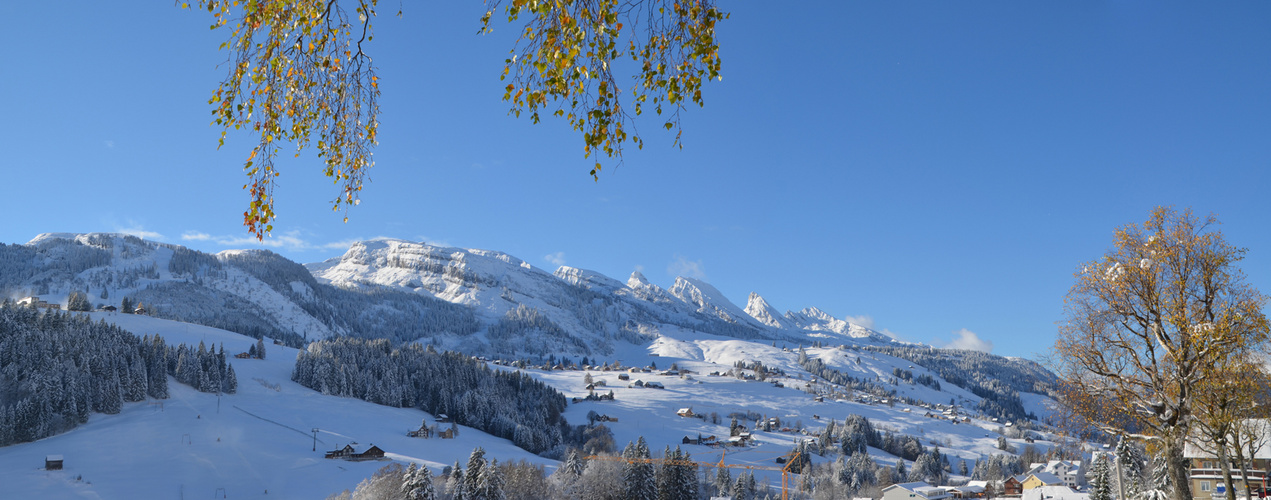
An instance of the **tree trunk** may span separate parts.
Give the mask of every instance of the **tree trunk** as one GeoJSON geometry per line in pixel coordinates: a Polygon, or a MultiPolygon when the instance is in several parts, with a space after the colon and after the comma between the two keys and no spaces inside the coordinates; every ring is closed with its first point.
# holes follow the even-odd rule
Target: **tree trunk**
{"type": "Polygon", "coordinates": [[[1234,448],[1236,456],[1236,459],[1239,463],[1246,494],[1246,499],[1252,500],[1252,485],[1250,479],[1248,464],[1245,459],[1241,441],[1238,435],[1236,441],[1234,448]]]}
{"type": "Polygon", "coordinates": [[[1165,442],[1165,455],[1168,465],[1168,472],[1173,488],[1171,500],[1193,500],[1189,476],[1188,463],[1183,455],[1184,447],[1184,437],[1167,438],[1165,442]]]}
{"type": "Polygon", "coordinates": [[[1221,469],[1225,487],[1225,496],[1226,500],[1235,500],[1234,482],[1231,473],[1231,467],[1230,460],[1227,453],[1227,444],[1225,440],[1220,440],[1215,442],[1217,449],[1217,457],[1221,469]]]}

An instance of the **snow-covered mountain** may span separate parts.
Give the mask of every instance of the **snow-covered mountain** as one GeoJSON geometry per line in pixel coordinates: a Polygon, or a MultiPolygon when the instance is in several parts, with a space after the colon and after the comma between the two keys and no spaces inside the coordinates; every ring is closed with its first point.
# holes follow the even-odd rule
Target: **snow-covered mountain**
{"type": "Polygon", "coordinates": [[[0,296],[16,299],[32,295],[63,304],[71,292],[84,292],[95,305],[119,305],[123,297],[142,304],[161,317],[199,323],[245,333],[286,339],[292,344],[339,335],[378,336],[403,341],[422,339],[439,346],[502,356],[558,354],[601,355],[613,352],[616,342],[644,344],[668,332],[689,331],[731,338],[763,340],[797,346],[814,342],[895,345],[894,339],[813,308],[781,314],[754,293],[743,310],[705,281],[679,276],[668,290],[653,284],[637,271],[624,282],[593,271],[563,266],[552,273],[503,252],[446,247],[389,238],[354,243],[342,257],[302,266],[266,250],[229,250],[214,255],[125,235],[104,233],[50,233],[37,236],[25,245],[0,245],[0,296]],[[534,340],[504,342],[511,337],[534,340]]]}
{"type": "MultiPolygon", "coordinates": [[[[1055,377],[1033,361],[904,343],[813,307],[782,314],[753,292],[742,309],[704,281],[681,277],[665,290],[635,271],[625,282],[585,269],[563,266],[550,273],[502,252],[444,247],[398,240],[374,240],[353,244],[342,257],[303,266],[266,250],[238,250],[209,254],[121,234],[43,234],[26,244],[0,246],[0,298],[13,299],[34,295],[65,308],[71,292],[85,293],[93,305],[142,304],[154,317],[96,312],[92,318],[114,322],[138,334],[159,333],[173,341],[222,343],[236,353],[252,342],[231,332],[280,339],[294,346],[334,336],[386,338],[505,359],[564,359],[593,366],[578,370],[524,368],[524,372],[575,399],[589,396],[588,382],[606,383],[618,399],[569,405],[564,417],[572,424],[583,424],[591,411],[608,415],[617,446],[644,436],[656,447],[679,444],[684,436],[728,436],[728,417],[741,414],[757,432],[749,451],[779,456],[804,439],[801,428],[826,429],[830,420],[863,415],[892,433],[916,436],[954,458],[972,460],[998,451],[1000,435],[1019,448],[1046,439],[1044,432],[1004,428],[998,420],[1022,422],[1051,403],[1044,395],[1055,377]],[[788,423],[779,428],[757,431],[771,416],[788,423]],[[666,390],[642,389],[637,379],[660,382],[666,390]],[[685,406],[702,418],[677,416],[685,406]]],[[[306,430],[322,428],[318,446],[339,445],[331,436],[380,444],[397,460],[422,463],[436,470],[480,444],[505,459],[526,456],[508,441],[466,428],[460,441],[412,440],[403,433],[423,415],[415,409],[380,407],[352,399],[322,394],[288,381],[296,358],[294,349],[271,346],[270,360],[233,360],[241,390],[216,414],[217,396],[176,388],[168,411],[130,402],[122,415],[97,415],[76,431],[0,449],[0,479],[33,497],[88,491],[135,497],[194,485],[205,490],[243,483],[242,472],[262,467],[276,472],[247,481],[252,488],[318,494],[354,484],[374,467],[347,469],[321,459],[306,430]],[[63,475],[50,482],[27,466],[32,457],[62,453],[94,487],[63,475]],[[154,451],[147,460],[123,463],[96,453],[103,443],[125,443],[143,437],[154,451]],[[120,470],[139,467],[173,479],[140,489],[120,470]],[[170,437],[192,436],[202,449],[170,437]],[[157,428],[168,438],[152,438],[157,428]],[[200,468],[207,460],[221,465],[200,468]]],[[[901,456],[873,446],[867,451],[880,463],[895,463],[901,456]]],[[[704,445],[687,445],[700,460],[722,452],[704,445]]]]}
{"type": "Polygon", "coordinates": [[[668,290],[651,283],[641,274],[635,271],[625,283],[596,272],[563,266],[552,274],[502,252],[436,246],[422,243],[386,239],[354,243],[343,256],[307,266],[319,281],[346,288],[383,287],[403,290],[471,307],[488,322],[499,322],[519,310],[535,310],[548,325],[546,329],[586,341],[600,353],[608,352],[615,337],[644,343],[669,329],[694,331],[735,338],[775,340],[798,344],[827,339],[890,343],[892,339],[822,313],[816,317],[788,312],[784,317],[767,306],[758,312],[737,307],[708,282],[679,276],[668,290]]]}

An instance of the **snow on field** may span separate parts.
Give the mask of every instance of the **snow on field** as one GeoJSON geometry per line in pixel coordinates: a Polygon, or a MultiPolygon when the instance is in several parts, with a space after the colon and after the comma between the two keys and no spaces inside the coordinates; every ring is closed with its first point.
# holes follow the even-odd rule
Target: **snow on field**
{"type": "MultiPolygon", "coordinates": [[[[323,395],[289,381],[297,350],[269,344],[267,360],[230,359],[238,376],[239,394],[216,397],[171,381],[169,400],[126,404],[120,415],[93,414],[89,423],[62,435],[0,449],[0,483],[13,498],[121,498],[198,497],[223,493],[232,498],[319,498],[353,487],[389,462],[351,462],[322,459],[322,453],[352,442],[382,447],[393,461],[423,463],[438,472],[444,465],[466,460],[473,447],[481,446],[501,461],[523,459],[551,466],[556,462],[529,454],[508,442],[462,426],[458,440],[412,439],[404,434],[432,416],[418,410],[386,407],[351,399],[323,395]],[[65,455],[65,471],[42,471],[44,456],[65,455]],[[315,451],[313,428],[319,429],[315,451]]],[[[590,411],[618,419],[608,424],[618,448],[643,436],[656,456],[667,447],[680,446],[698,461],[771,467],[799,441],[824,428],[830,418],[841,422],[850,414],[866,416],[878,430],[916,436],[927,446],[937,446],[955,463],[996,453],[1002,424],[974,418],[967,424],[928,416],[929,409],[892,401],[890,405],[828,398],[818,403],[810,391],[825,387],[798,365],[799,350],[669,329],[679,340],[662,337],[650,345],[623,344],[606,363],[635,367],[655,363],[663,371],[674,365],[694,371],[686,375],[662,375],[656,372],[589,371],[595,380],[605,382],[599,393],[615,392],[616,401],[571,403],[564,416],[573,424],[584,424],[590,411]],[[732,413],[777,417],[788,431],[754,432],[754,446],[725,448],[681,444],[684,437],[713,436],[726,440],[732,413]],[[708,374],[728,371],[737,361],[756,361],[784,371],[786,376],[759,382],[708,374]],[[662,383],[666,389],[628,387],[637,380],[662,383]],[[677,416],[680,408],[690,408],[705,419],[677,416]],[[619,380],[618,373],[626,373],[631,380],[619,380]]],[[[212,328],[134,315],[91,313],[141,335],[159,333],[170,343],[224,345],[228,355],[248,350],[254,339],[212,328]]],[[[900,359],[872,352],[827,347],[805,349],[806,355],[854,377],[888,385],[895,368],[935,375],[900,359]]],[[[965,408],[972,408],[979,398],[943,381],[941,390],[903,382],[893,386],[899,393],[933,403],[956,401],[965,408]]],[[[584,371],[548,371],[524,370],[571,397],[585,397],[584,371]]],[[[876,462],[893,465],[898,459],[882,450],[869,449],[876,462]]],[[[1042,396],[1022,394],[1030,411],[1041,407],[1042,396]]],[[[758,471],[759,478],[779,485],[780,472],[758,471]]],[[[1022,450],[1023,440],[1007,439],[1022,450]]],[[[812,458],[818,462],[834,460],[829,456],[812,458]]]]}
{"type": "MultiPolygon", "coordinates": [[[[466,460],[474,446],[481,446],[500,460],[524,458],[536,463],[555,464],[513,446],[510,442],[461,426],[458,440],[407,438],[406,430],[418,428],[422,417],[433,423],[432,416],[418,410],[385,407],[353,399],[322,395],[289,381],[297,350],[270,344],[266,360],[230,359],[238,378],[239,394],[220,396],[202,393],[170,380],[171,399],[127,404],[118,415],[93,414],[88,423],[67,433],[32,442],[0,448],[0,498],[209,498],[223,489],[228,498],[321,498],[350,488],[389,462],[353,462],[323,459],[323,452],[341,447],[352,441],[380,446],[395,460],[419,462],[438,472],[443,465],[466,460]],[[43,471],[45,455],[64,454],[65,470],[43,471]],[[312,428],[319,428],[315,450],[312,428]]],[[[141,335],[159,333],[171,344],[190,343],[224,344],[227,354],[247,351],[254,339],[216,329],[135,315],[92,313],[141,335]]]]}

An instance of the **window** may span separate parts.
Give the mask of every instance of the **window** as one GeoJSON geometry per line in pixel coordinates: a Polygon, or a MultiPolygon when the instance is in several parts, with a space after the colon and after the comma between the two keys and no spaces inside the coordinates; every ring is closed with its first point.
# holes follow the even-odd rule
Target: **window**
{"type": "Polygon", "coordinates": [[[1204,492],[1207,492],[1211,490],[1211,485],[1210,481],[1201,481],[1200,484],[1200,490],[1204,492]]]}
{"type": "Polygon", "coordinates": [[[1204,468],[1208,469],[1213,468],[1213,463],[1210,461],[1204,461],[1203,464],[1203,468],[1204,468]]]}

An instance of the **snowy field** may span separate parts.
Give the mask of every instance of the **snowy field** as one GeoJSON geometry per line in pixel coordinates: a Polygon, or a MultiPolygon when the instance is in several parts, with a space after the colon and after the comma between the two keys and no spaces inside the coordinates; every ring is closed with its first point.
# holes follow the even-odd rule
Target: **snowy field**
{"type": "MultiPolygon", "coordinates": [[[[492,457],[554,463],[514,447],[510,442],[461,426],[459,440],[406,438],[406,430],[418,428],[422,417],[433,423],[433,417],[419,410],[392,408],[347,398],[325,396],[289,381],[297,350],[269,344],[267,360],[230,359],[238,378],[238,394],[220,396],[197,392],[170,379],[171,399],[127,404],[118,415],[93,414],[89,422],[65,434],[0,449],[0,499],[88,499],[213,498],[295,498],[320,499],[353,487],[389,462],[353,462],[323,459],[323,453],[354,441],[381,447],[395,460],[425,464],[438,473],[443,465],[466,460],[474,446],[484,446],[492,457]],[[45,455],[64,455],[65,470],[43,471],[45,455]],[[315,450],[312,429],[319,428],[315,450]]],[[[221,330],[135,315],[93,313],[141,335],[160,333],[169,344],[190,343],[224,344],[227,355],[246,351],[256,340],[221,330]]]]}
{"type": "MultiPolygon", "coordinates": [[[[323,452],[354,442],[380,446],[392,460],[427,465],[435,472],[466,457],[478,445],[500,461],[524,459],[554,468],[556,462],[529,454],[506,441],[463,426],[456,440],[406,438],[405,432],[434,417],[418,410],[386,407],[351,399],[323,395],[289,381],[297,350],[269,344],[267,360],[230,359],[237,374],[239,394],[218,397],[170,381],[171,399],[127,404],[119,415],[94,414],[88,423],[62,435],[0,449],[0,478],[5,498],[319,498],[352,488],[389,462],[352,462],[323,459],[323,452]],[[43,471],[45,455],[65,455],[64,471],[43,471]],[[312,430],[318,427],[316,450],[312,430]]],[[[683,437],[712,436],[728,438],[730,414],[751,412],[781,419],[782,426],[814,432],[823,429],[830,418],[840,422],[850,414],[864,415],[880,430],[919,437],[925,446],[939,446],[954,464],[995,453],[1001,424],[977,418],[966,424],[927,417],[927,408],[896,403],[892,406],[831,399],[818,402],[806,391],[813,378],[797,365],[798,352],[757,343],[680,331],[646,346],[623,344],[608,362],[634,367],[655,363],[662,371],[674,364],[694,372],[685,376],[629,372],[630,381],[619,381],[617,371],[526,371],[572,398],[587,396],[583,380],[587,373],[607,384],[597,392],[613,390],[617,401],[572,403],[564,416],[573,424],[585,423],[590,410],[618,419],[608,424],[618,448],[643,436],[656,456],[666,447],[680,446],[698,461],[737,464],[770,467],[806,434],[796,431],[754,432],[754,446],[726,448],[681,444],[683,437]],[[736,361],[757,361],[783,370],[788,376],[761,382],[708,374],[728,371],[736,361]],[[665,389],[630,388],[635,380],[663,383],[665,389]],[[677,409],[690,408],[707,419],[677,416],[677,409]],[[719,424],[710,422],[711,413],[719,415],[719,424]]],[[[159,333],[170,343],[224,345],[228,355],[248,350],[254,339],[217,329],[134,315],[91,313],[141,335],[159,333]]],[[[806,350],[807,355],[855,377],[885,381],[896,367],[922,374],[931,373],[899,359],[866,351],[819,348],[806,350]]],[[[954,401],[972,408],[979,398],[942,380],[942,391],[903,382],[896,386],[899,393],[934,403],[954,401]]],[[[869,449],[879,464],[894,465],[897,458],[883,451],[869,449]]],[[[780,472],[755,471],[758,478],[780,485],[780,472]]],[[[1044,405],[1037,395],[1025,396],[1030,409],[1044,405]]],[[[1044,450],[1051,443],[1040,439],[1035,445],[1044,450]]],[[[1010,439],[1011,444],[1022,450],[1023,440],[1010,439]]]]}

